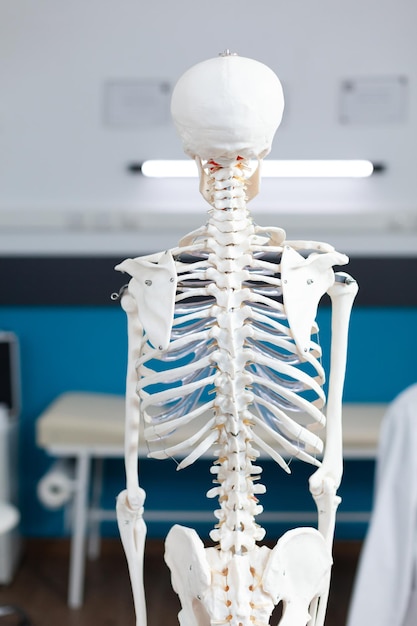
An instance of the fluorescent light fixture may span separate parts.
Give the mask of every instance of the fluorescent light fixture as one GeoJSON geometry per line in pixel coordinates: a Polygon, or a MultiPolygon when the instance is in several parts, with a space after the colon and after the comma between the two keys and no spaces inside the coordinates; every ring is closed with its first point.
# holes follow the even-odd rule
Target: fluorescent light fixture
{"type": "Polygon", "coordinates": [[[289,160],[269,161],[267,160],[262,163],[261,173],[262,177],[293,178],[365,178],[373,174],[374,168],[373,163],[367,160],[289,160]]]}
{"type": "Polygon", "coordinates": [[[152,178],[193,178],[198,177],[198,171],[196,163],[192,160],[147,160],[141,164],[141,171],[144,176],[152,178]]]}
{"type": "MultiPolygon", "coordinates": [[[[374,171],[374,164],[368,160],[264,160],[261,167],[261,174],[263,178],[365,178],[371,176],[374,171]]],[[[142,163],[141,172],[144,176],[154,178],[193,178],[198,176],[197,166],[193,160],[149,160],[142,163]]],[[[253,167],[256,168],[256,162],[253,162],[253,167]]]]}

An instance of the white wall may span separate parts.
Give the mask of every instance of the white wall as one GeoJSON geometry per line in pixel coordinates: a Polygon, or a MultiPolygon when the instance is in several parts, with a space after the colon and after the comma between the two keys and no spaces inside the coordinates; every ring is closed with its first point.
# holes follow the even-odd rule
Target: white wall
{"type": "Polygon", "coordinates": [[[417,118],[417,39],[415,32],[417,5],[414,0],[284,0],[239,1],[153,0],[146,3],[139,0],[2,0],[0,7],[0,228],[0,246],[20,248],[24,239],[62,229],[83,236],[87,249],[93,232],[136,232],[140,247],[143,229],[158,231],[162,222],[173,245],[177,231],[200,223],[205,207],[193,181],[165,183],[144,180],[126,173],[126,164],[150,158],[182,156],[180,143],[170,122],[144,129],[108,127],[103,121],[103,86],[110,80],[153,78],[173,84],[186,68],[227,48],[264,62],[276,71],[283,83],[288,105],[271,156],[277,158],[367,158],[387,165],[386,173],[362,181],[264,181],[262,193],[254,203],[254,211],[273,222],[298,230],[300,213],[307,216],[301,223],[308,228],[312,213],[331,214],[319,223],[333,223],[333,231],[350,224],[353,232],[361,222],[357,214],[366,214],[366,229],[390,230],[393,226],[410,234],[417,229],[417,187],[416,164],[417,118]],[[405,119],[398,123],[340,124],[340,81],[365,77],[401,76],[408,78],[408,98],[405,119]],[[170,224],[154,214],[159,210],[166,213],[174,209],[183,216],[170,224]],[[353,210],[357,217],[333,221],[332,212],[349,213],[353,210]]]}

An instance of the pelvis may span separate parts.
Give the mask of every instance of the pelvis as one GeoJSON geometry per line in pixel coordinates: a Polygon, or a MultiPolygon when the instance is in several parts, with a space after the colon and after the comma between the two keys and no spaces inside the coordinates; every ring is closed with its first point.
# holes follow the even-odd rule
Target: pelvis
{"type": "Polygon", "coordinates": [[[275,606],[282,601],[283,611],[279,626],[306,626],[311,621],[310,607],[315,599],[328,593],[332,557],[321,534],[313,528],[297,528],[284,534],[273,549],[263,546],[242,555],[228,555],[215,548],[205,548],[194,530],[176,525],[170,531],[166,540],[165,560],[171,571],[172,585],[180,600],[182,608],[179,614],[180,626],[268,626],[270,617],[275,606]]]}

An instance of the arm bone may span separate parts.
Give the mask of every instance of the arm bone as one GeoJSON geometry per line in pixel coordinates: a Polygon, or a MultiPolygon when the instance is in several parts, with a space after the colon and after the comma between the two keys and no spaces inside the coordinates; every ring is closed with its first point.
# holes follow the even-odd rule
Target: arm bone
{"type": "MultiPolygon", "coordinates": [[[[310,490],[316,503],[319,518],[318,529],[323,536],[327,545],[330,549],[333,541],[336,513],[341,500],[336,494],[341,481],[343,468],[342,425],[342,398],[347,356],[347,345],[349,321],[352,307],[358,288],[356,281],[343,271],[335,275],[336,280],[328,292],[332,302],[332,325],[331,364],[327,411],[327,431],[325,452],[322,465],[310,478],[310,490]]],[[[319,603],[315,600],[310,608],[311,619],[308,626],[323,626],[325,618],[329,588],[322,595],[319,603]]]]}
{"type": "Polygon", "coordinates": [[[335,513],[340,500],[335,494],[340,484],[343,470],[342,429],[342,400],[347,354],[348,326],[353,302],[358,290],[357,282],[345,273],[338,273],[334,283],[328,292],[332,302],[332,330],[331,353],[329,386],[327,410],[327,423],[326,442],[322,465],[310,478],[310,490],[315,500],[319,514],[319,530],[331,546],[333,538],[335,519],[335,513]]]}
{"type": "Polygon", "coordinates": [[[143,576],[143,564],[146,527],[143,517],[143,506],[146,494],[139,485],[137,461],[139,442],[139,404],[135,389],[136,385],[136,373],[134,365],[142,340],[142,328],[137,313],[137,306],[135,300],[127,290],[122,296],[121,304],[127,315],[128,325],[128,363],[126,384],[125,429],[125,461],[127,488],[118,495],[116,508],[118,525],[128,565],[135,608],[137,626],[146,626],[147,620],[143,576]]]}

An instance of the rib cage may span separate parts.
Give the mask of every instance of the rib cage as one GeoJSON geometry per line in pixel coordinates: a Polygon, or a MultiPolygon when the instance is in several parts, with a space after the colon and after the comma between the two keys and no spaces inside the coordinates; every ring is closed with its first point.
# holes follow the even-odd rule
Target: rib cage
{"type": "MultiPolygon", "coordinates": [[[[252,519],[263,509],[257,503],[256,494],[266,491],[263,485],[253,483],[262,470],[253,464],[262,449],[288,472],[283,455],[294,456],[318,466],[317,456],[322,452],[322,440],[311,431],[324,424],[324,372],[320,362],[321,350],[318,342],[312,340],[310,350],[301,356],[298,352],[283,307],[279,260],[283,248],[271,245],[268,233],[258,233],[247,212],[245,202],[245,162],[239,160],[228,168],[210,164],[210,189],[213,207],[206,226],[186,252],[182,249],[174,253],[178,278],[174,320],[169,348],[164,352],[151,346],[145,334],[141,356],[137,362],[139,398],[151,457],[158,458],[181,456],[180,469],[192,463],[214,446],[217,459],[211,470],[218,484],[206,495],[219,498],[220,509],[214,513],[220,522],[211,535],[226,550],[249,550],[256,540],[262,538],[264,532],[252,519]],[[307,426],[296,417],[305,413],[311,420],[307,426]],[[181,437],[181,431],[186,425],[188,435],[181,437]],[[273,448],[265,440],[274,441],[273,448]]],[[[314,325],[312,337],[319,331],[314,325]]]]}
{"type": "MultiPolygon", "coordinates": [[[[152,346],[145,333],[137,366],[140,409],[145,421],[145,435],[150,451],[149,456],[156,458],[182,457],[178,470],[191,464],[213,447],[216,460],[211,468],[216,486],[207,493],[208,497],[218,497],[220,508],[214,513],[220,522],[210,535],[225,550],[241,553],[250,549],[265,532],[253,519],[262,509],[255,496],[265,491],[265,486],[255,482],[262,470],[254,463],[262,450],[289,472],[288,466],[282,455],[295,456],[316,466],[323,446],[321,439],[311,431],[314,426],[324,426],[324,372],[320,362],[321,350],[318,342],[311,341],[309,352],[300,355],[287,320],[282,299],[280,268],[281,246],[271,244],[271,236],[254,225],[246,209],[245,161],[239,159],[227,168],[210,162],[209,190],[213,206],[206,227],[198,232],[190,246],[173,251],[178,279],[173,322],[169,347],[164,351],[152,346]],[[309,416],[309,424],[302,424],[299,415],[309,416]]],[[[312,339],[319,329],[312,327],[312,339]]]]}

